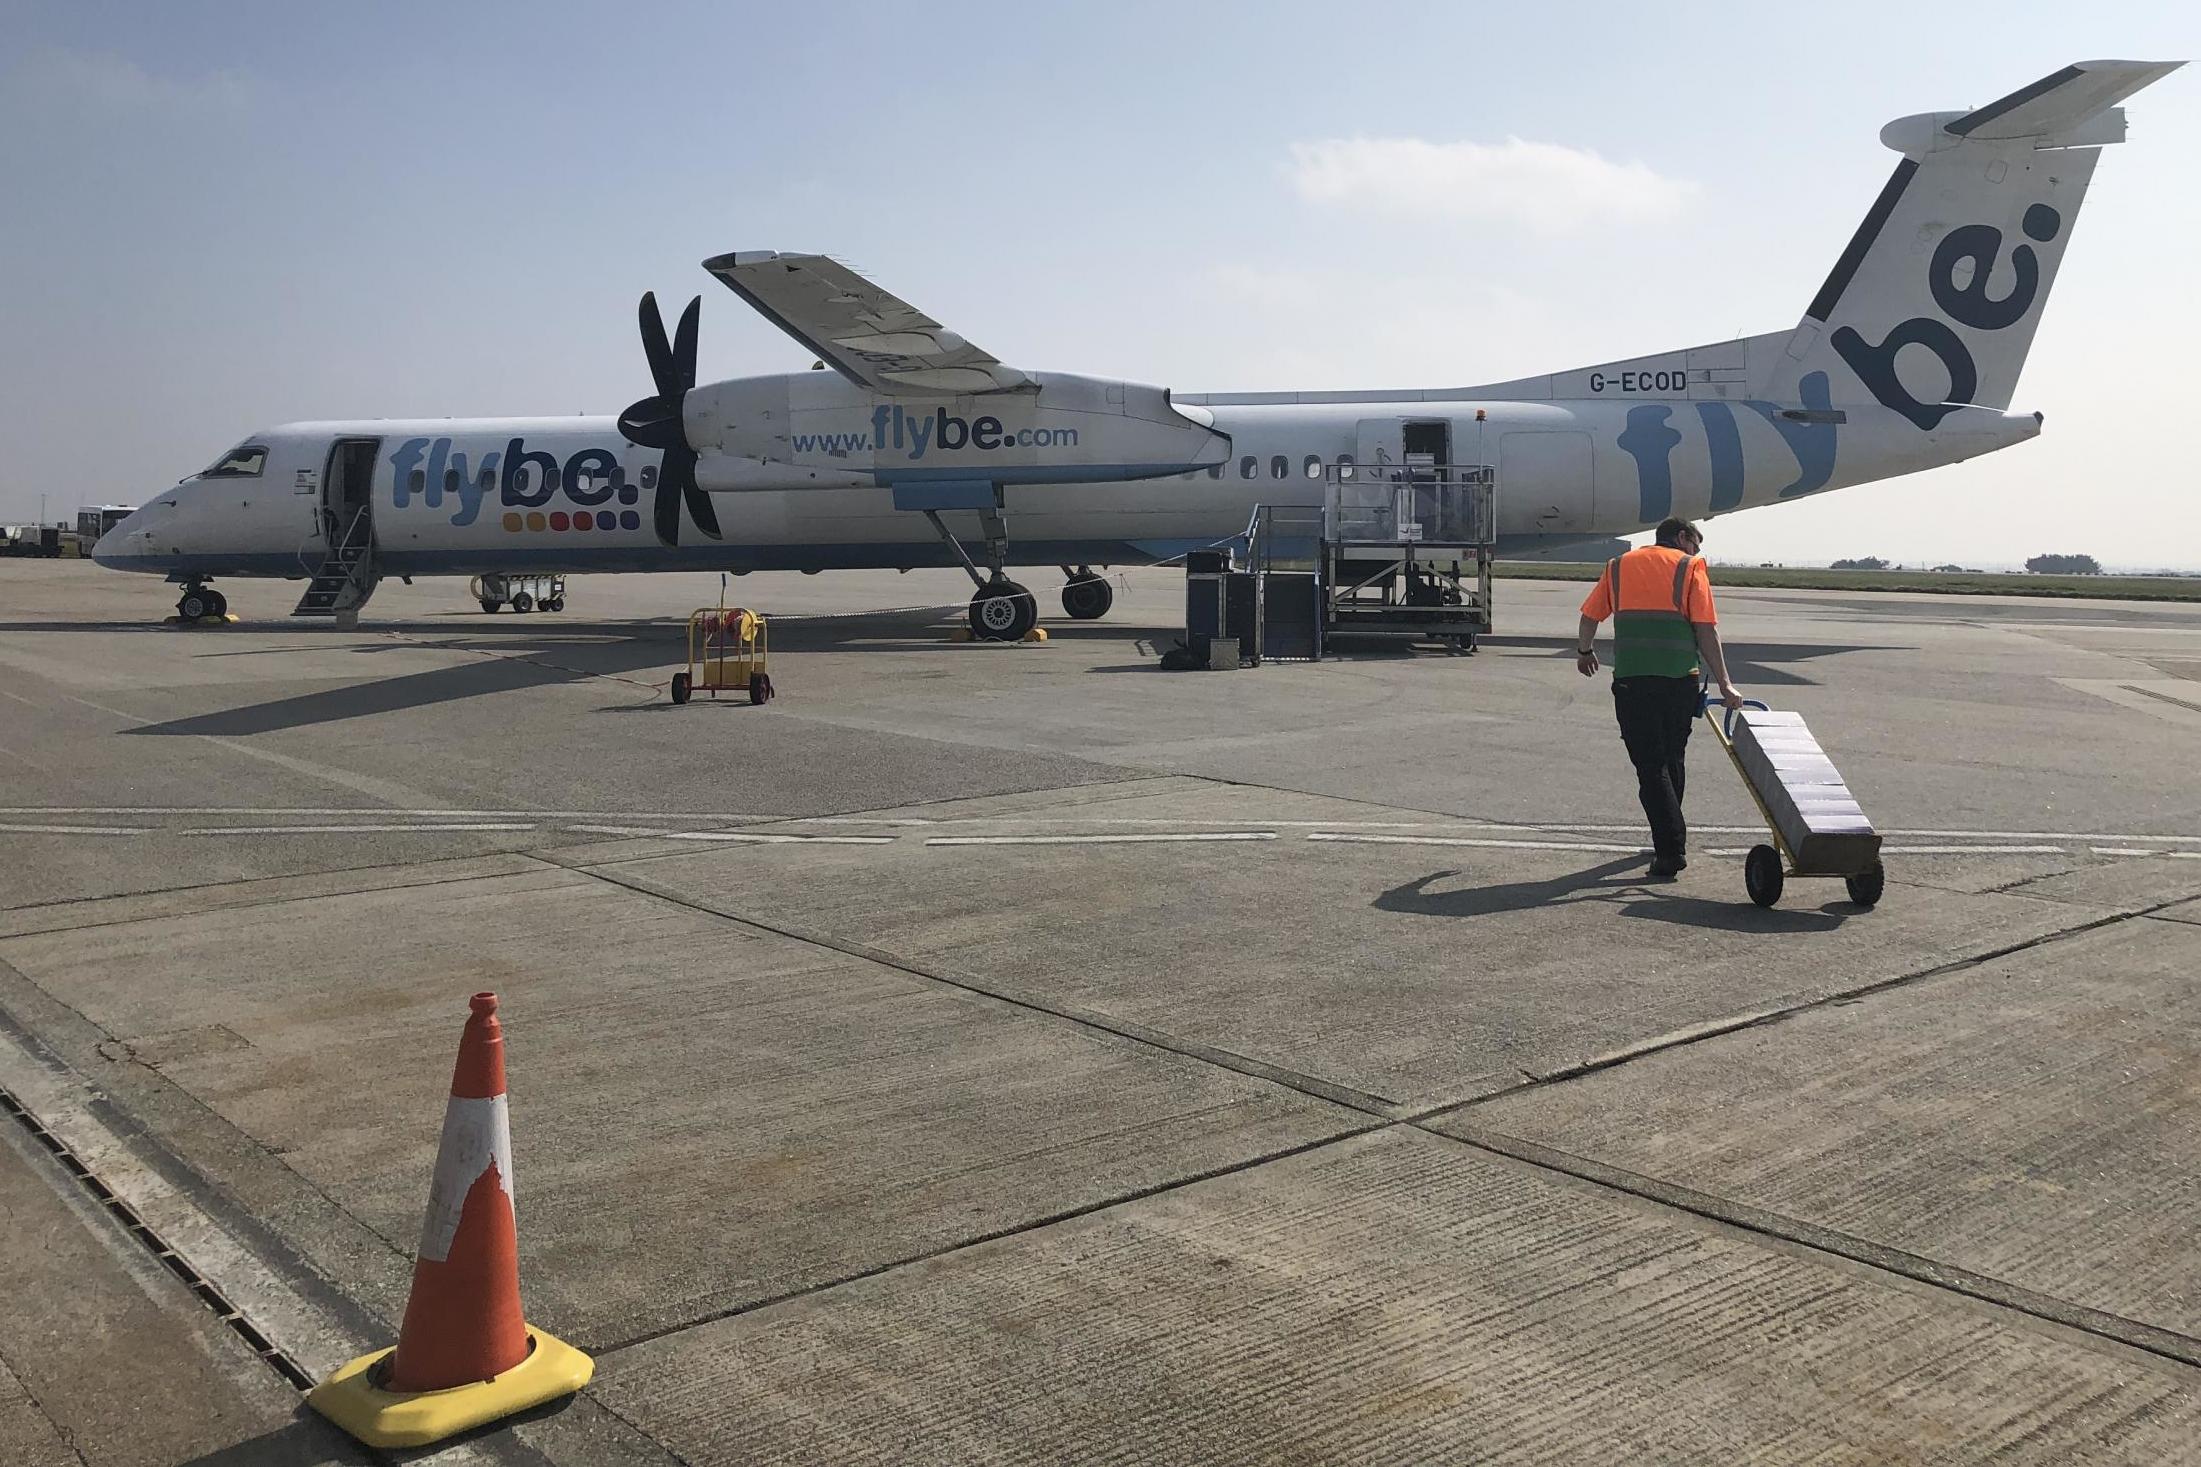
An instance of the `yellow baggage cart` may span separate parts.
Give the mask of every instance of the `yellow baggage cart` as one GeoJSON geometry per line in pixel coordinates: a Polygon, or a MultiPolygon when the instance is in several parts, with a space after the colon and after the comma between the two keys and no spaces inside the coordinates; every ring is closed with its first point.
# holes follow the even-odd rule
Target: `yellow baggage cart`
{"type": "Polygon", "coordinates": [[[673,675],[670,697],[675,704],[687,704],[696,690],[708,691],[715,700],[718,692],[746,692],[751,704],[762,705],[776,696],[768,672],[768,629],[765,617],[744,608],[723,606],[696,609],[687,620],[687,670],[673,675]]]}

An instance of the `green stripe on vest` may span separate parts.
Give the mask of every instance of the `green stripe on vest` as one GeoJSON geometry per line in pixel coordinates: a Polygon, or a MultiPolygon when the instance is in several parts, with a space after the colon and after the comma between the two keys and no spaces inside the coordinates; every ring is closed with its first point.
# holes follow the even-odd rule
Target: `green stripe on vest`
{"type": "Polygon", "coordinates": [[[1700,658],[1693,626],[1677,612],[1621,612],[1614,617],[1614,677],[1647,676],[1685,677],[1699,672],[1700,658]]]}

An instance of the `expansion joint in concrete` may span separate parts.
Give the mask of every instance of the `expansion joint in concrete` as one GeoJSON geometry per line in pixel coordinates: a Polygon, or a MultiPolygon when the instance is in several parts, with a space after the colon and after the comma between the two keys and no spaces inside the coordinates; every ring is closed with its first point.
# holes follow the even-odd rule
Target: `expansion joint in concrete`
{"type": "Polygon", "coordinates": [[[2183,1366],[2201,1368],[2201,1339],[2060,1299],[1968,1269],[1868,1241],[1840,1231],[1653,1178],[1496,1131],[1454,1124],[1432,1134],[1545,1171],[1556,1173],[1773,1240],[1836,1257],[2137,1350],[2183,1366]]]}
{"type": "Polygon", "coordinates": [[[1218,1067],[1376,1118],[1394,1120],[1402,1102],[1346,1087],[1317,1077],[1071,1005],[1053,1003],[907,959],[896,954],[787,923],[771,922],[610,868],[569,863],[538,853],[529,854],[545,863],[760,932],[838,952],[941,987],[947,988],[1022,1012],[1061,1020],[1079,1027],[1218,1067]]]}

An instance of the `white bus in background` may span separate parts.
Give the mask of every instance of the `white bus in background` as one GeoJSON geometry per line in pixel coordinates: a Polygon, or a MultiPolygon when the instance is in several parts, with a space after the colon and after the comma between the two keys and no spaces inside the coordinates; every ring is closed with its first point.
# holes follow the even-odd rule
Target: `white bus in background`
{"type": "Polygon", "coordinates": [[[83,552],[88,555],[93,547],[106,533],[135,512],[136,506],[112,505],[81,507],[78,512],[75,532],[81,544],[83,552]]]}

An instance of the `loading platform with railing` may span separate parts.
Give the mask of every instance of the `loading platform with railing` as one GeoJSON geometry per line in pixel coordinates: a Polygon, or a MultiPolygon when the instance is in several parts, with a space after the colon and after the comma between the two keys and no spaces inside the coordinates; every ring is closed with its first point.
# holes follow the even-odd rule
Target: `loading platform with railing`
{"type": "Polygon", "coordinates": [[[1454,653],[1468,653],[1492,626],[1492,567],[1496,536],[1496,480],[1489,465],[1444,465],[1411,454],[1404,462],[1330,466],[1321,505],[1259,505],[1246,535],[1242,569],[1228,552],[1213,551],[1188,559],[1188,633],[1194,642],[1233,637],[1246,661],[1320,659],[1338,638],[1389,638],[1437,644],[1454,653]]]}

